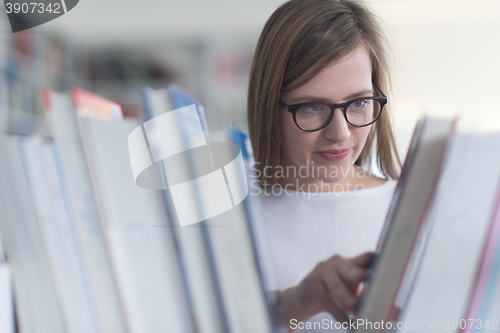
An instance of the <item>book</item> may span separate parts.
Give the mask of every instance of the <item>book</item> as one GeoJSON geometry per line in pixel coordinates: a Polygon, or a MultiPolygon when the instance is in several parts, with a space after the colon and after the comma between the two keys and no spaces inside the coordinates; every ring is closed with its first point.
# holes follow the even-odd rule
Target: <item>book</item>
{"type": "Polygon", "coordinates": [[[75,88],[71,90],[71,95],[74,107],[79,116],[92,118],[98,120],[106,121],[123,120],[123,115],[122,110],[120,105],[97,95],[80,88],[75,88]]]}
{"type": "Polygon", "coordinates": [[[465,315],[458,324],[462,332],[470,333],[475,332],[493,332],[497,330],[499,326],[500,302],[500,190],[497,196],[496,207],[492,217],[487,235],[487,239],[481,256],[479,269],[478,269],[473,288],[465,315]]]}
{"type": "Polygon", "coordinates": [[[264,332],[271,332],[271,319],[267,310],[265,294],[261,282],[251,234],[246,217],[244,201],[248,192],[245,170],[241,152],[228,142],[211,142],[214,169],[209,171],[206,153],[193,156],[193,174],[191,178],[196,180],[195,190],[199,197],[200,203],[196,208],[202,211],[199,215],[210,214],[210,218],[200,222],[206,231],[217,279],[219,283],[221,296],[228,322],[230,332],[243,332],[247,331],[264,332]],[[203,212],[204,208],[222,204],[227,207],[223,212],[207,210],[203,212]],[[201,167],[203,161],[205,161],[205,166],[201,167]]]}
{"type": "MultiPolygon", "coordinates": [[[[409,269],[408,265],[417,241],[421,244],[425,239],[421,232],[429,231],[427,227],[429,209],[436,192],[436,187],[442,168],[444,158],[450,135],[453,130],[455,121],[451,118],[424,117],[417,124],[389,210],[376,251],[376,256],[361,294],[356,314],[357,324],[356,332],[381,332],[385,329],[379,324],[383,321],[391,322],[397,319],[399,310],[404,302],[398,294],[403,286],[411,281],[404,282],[405,272],[409,269]]],[[[414,260],[414,266],[419,262],[414,260]]]]}
{"type": "Polygon", "coordinates": [[[0,231],[3,237],[3,243],[12,273],[15,302],[15,309],[19,331],[25,333],[36,332],[57,333],[66,331],[60,310],[48,260],[38,226],[37,217],[27,181],[23,169],[23,164],[16,136],[1,136],[0,138],[0,167],[2,171],[2,180],[0,184],[0,210],[2,218],[0,220],[0,231]]]}
{"type": "MultiPolygon", "coordinates": [[[[144,132],[147,138],[148,148],[145,144],[137,144],[136,147],[141,147],[143,153],[131,153],[131,157],[142,156],[144,161],[134,174],[136,177],[136,181],[140,180],[138,171],[147,168],[151,168],[150,165],[160,165],[162,174],[162,193],[167,213],[172,221],[172,228],[176,241],[179,261],[181,265],[191,310],[199,332],[210,333],[227,332],[227,324],[210,254],[207,250],[207,238],[201,226],[197,224],[186,224],[178,214],[178,207],[175,202],[169,186],[184,182],[191,179],[189,156],[183,152],[192,147],[186,147],[178,118],[181,114],[171,111],[174,109],[184,107],[182,104],[172,105],[172,98],[169,90],[154,90],[150,88],[143,88],[143,97],[146,117],[153,117],[144,123],[144,132]],[[149,161],[144,149],[148,149],[151,154],[149,161]]],[[[198,142],[193,145],[201,146],[205,145],[205,134],[198,119],[198,142]]],[[[135,140],[146,140],[137,129],[135,140]]],[[[191,203],[195,200],[191,196],[191,203]]],[[[129,148],[131,144],[129,136],[129,148]]]]}
{"type": "Polygon", "coordinates": [[[14,303],[12,285],[12,273],[9,265],[6,260],[5,254],[0,233],[0,332],[10,333],[14,333],[15,331],[14,303]]]}
{"type": "Polygon", "coordinates": [[[54,154],[61,169],[60,174],[62,185],[67,201],[70,218],[74,224],[76,243],[82,253],[83,277],[90,289],[95,310],[98,315],[98,327],[105,332],[126,332],[128,328],[124,309],[116,280],[117,278],[113,263],[108,250],[108,242],[103,223],[99,217],[96,199],[92,190],[89,171],[86,162],[81,139],[78,130],[76,114],[71,95],[46,91],[44,95],[47,117],[51,134],[54,139],[54,154]]]}
{"type": "Polygon", "coordinates": [[[9,333],[15,333],[14,302],[12,288],[12,274],[9,265],[5,262],[0,260],[0,332],[9,333]]]}
{"type": "MultiPolygon", "coordinates": [[[[486,238],[492,218],[498,194],[500,181],[500,156],[496,153],[500,146],[500,133],[484,134],[460,132],[453,135],[437,197],[430,213],[432,225],[427,245],[415,281],[412,292],[401,318],[405,322],[420,322],[428,329],[438,332],[445,332],[451,329],[458,330],[473,324],[468,319],[482,319],[480,318],[467,318],[466,313],[469,300],[480,264],[486,238]]],[[[498,312],[490,314],[490,322],[498,318],[498,312]]],[[[492,304],[485,299],[483,303],[486,310],[492,304]]],[[[488,278],[495,278],[492,274],[488,278]]]]}
{"type": "Polygon", "coordinates": [[[77,247],[74,226],[71,222],[68,212],[66,199],[60,181],[60,171],[56,161],[52,144],[38,137],[26,137],[18,139],[20,154],[23,163],[25,176],[28,184],[37,219],[38,226],[47,258],[62,317],[68,332],[97,332],[97,314],[92,307],[92,294],[85,282],[82,261],[82,253],[77,247]]]}
{"type": "Polygon", "coordinates": [[[242,154],[244,162],[246,174],[246,179],[249,190],[248,196],[242,202],[246,216],[246,220],[248,227],[248,236],[250,240],[254,258],[260,282],[261,290],[264,294],[266,299],[268,315],[274,332],[280,331],[278,319],[276,295],[272,289],[275,284],[276,278],[274,274],[274,264],[272,258],[267,254],[270,253],[269,240],[266,234],[265,229],[256,213],[262,211],[261,201],[256,198],[251,191],[252,181],[257,187],[258,178],[256,174],[255,163],[253,156],[252,146],[248,135],[240,127],[233,123],[228,126],[228,132],[231,142],[237,144],[242,154]]]}
{"type": "Polygon", "coordinates": [[[92,187],[99,203],[99,215],[105,226],[105,231],[108,236],[109,248],[116,270],[117,278],[130,326],[131,332],[194,332],[194,328],[190,315],[179,266],[175,254],[171,233],[159,193],[152,190],[145,190],[136,186],[130,164],[128,146],[128,135],[141,124],[135,119],[125,119],[121,121],[103,122],[76,114],[86,158],[90,171],[92,187]]]}

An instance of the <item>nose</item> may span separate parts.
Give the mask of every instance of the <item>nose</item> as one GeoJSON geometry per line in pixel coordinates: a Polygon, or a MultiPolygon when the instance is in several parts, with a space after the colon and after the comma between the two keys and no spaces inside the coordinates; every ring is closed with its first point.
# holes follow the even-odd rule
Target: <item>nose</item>
{"type": "Polygon", "coordinates": [[[324,135],[329,139],[333,140],[337,142],[342,142],[347,140],[351,134],[349,127],[349,125],[344,117],[343,110],[337,107],[334,111],[333,117],[329,124],[324,128],[324,135]]]}

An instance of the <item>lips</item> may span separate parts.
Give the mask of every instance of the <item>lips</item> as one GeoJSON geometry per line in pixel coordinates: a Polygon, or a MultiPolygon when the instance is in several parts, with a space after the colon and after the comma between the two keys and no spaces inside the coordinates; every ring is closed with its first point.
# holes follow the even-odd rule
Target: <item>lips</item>
{"type": "Polygon", "coordinates": [[[323,158],[329,161],[333,161],[340,160],[344,158],[349,154],[350,150],[351,149],[329,149],[331,150],[319,151],[318,150],[318,154],[323,158]]]}
{"type": "Polygon", "coordinates": [[[349,149],[329,149],[331,150],[319,151],[319,153],[321,153],[338,154],[346,153],[344,152],[351,150],[349,149]]]}

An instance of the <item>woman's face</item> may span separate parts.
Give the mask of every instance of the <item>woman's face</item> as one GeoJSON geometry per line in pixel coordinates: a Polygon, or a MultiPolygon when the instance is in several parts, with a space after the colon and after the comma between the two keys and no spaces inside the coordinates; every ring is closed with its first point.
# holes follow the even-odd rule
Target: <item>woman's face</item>
{"type": "MultiPolygon", "coordinates": [[[[317,183],[322,181],[327,183],[344,182],[354,179],[352,166],[360,154],[366,141],[372,125],[358,128],[347,123],[340,108],[335,109],[332,121],[324,128],[315,132],[305,132],[298,128],[294,122],[292,114],[280,106],[280,119],[282,148],[285,156],[283,162],[285,166],[303,167],[301,175],[305,175],[304,168],[308,170],[307,176],[300,181],[304,183],[317,183]]],[[[334,104],[343,103],[359,97],[373,96],[372,81],[372,69],[369,54],[365,46],[361,44],[356,49],[345,57],[326,68],[301,87],[283,94],[281,100],[286,104],[291,105],[316,100],[322,100],[334,104]]]]}

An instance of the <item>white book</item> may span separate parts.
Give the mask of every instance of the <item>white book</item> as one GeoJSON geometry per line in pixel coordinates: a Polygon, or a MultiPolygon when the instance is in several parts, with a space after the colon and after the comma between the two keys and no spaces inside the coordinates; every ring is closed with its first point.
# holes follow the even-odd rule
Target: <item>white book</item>
{"type": "Polygon", "coordinates": [[[12,286],[11,271],[9,265],[5,262],[0,262],[0,332],[5,333],[15,333],[14,308],[14,302],[13,297],[12,286]]]}
{"type": "Polygon", "coordinates": [[[248,236],[251,240],[261,287],[266,297],[268,315],[273,326],[274,332],[286,331],[286,328],[279,327],[278,318],[275,289],[274,289],[276,278],[274,270],[274,259],[267,255],[270,251],[269,244],[269,240],[259,214],[263,210],[261,206],[262,204],[260,198],[253,193],[251,189],[255,184],[256,178],[255,161],[253,155],[253,150],[248,135],[235,124],[231,124],[228,128],[230,138],[232,142],[238,145],[241,150],[245,164],[249,191],[248,195],[242,203],[244,205],[247,223],[249,231],[248,236]]]}
{"type": "Polygon", "coordinates": [[[105,225],[110,242],[110,250],[115,263],[119,282],[132,332],[142,333],[153,332],[194,332],[194,326],[191,318],[182,278],[182,274],[177,259],[171,229],[168,222],[159,191],[141,189],[135,183],[130,163],[128,141],[129,134],[140,125],[137,120],[129,119],[119,122],[103,123],[79,117],[79,126],[91,174],[93,188],[100,202],[99,213],[105,225]]]}
{"type": "Polygon", "coordinates": [[[458,133],[454,136],[446,163],[444,176],[440,185],[438,195],[430,215],[433,221],[433,225],[411,295],[401,318],[402,322],[422,322],[425,329],[434,332],[448,332],[453,329],[454,321],[459,323],[465,314],[469,297],[473,287],[488,227],[491,220],[500,181],[500,133],[490,134],[472,134],[458,133]]]}
{"type": "Polygon", "coordinates": [[[386,323],[396,320],[399,314],[399,309],[404,301],[402,294],[408,294],[403,290],[410,288],[412,274],[404,274],[418,264],[418,255],[414,253],[419,252],[425,242],[429,221],[428,217],[429,209],[436,192],[436,185],[440,176],[446,150],[455,123],[453,118],[424,117],[420,120],[416,127],[401,174],[376,251],[376,255],[372,270],[368,275],[367,283],[361,294],[360,301],[356,314],[357,322],[356,332],[382,332],[386,326],[382,325],[382,321],[386,323]]]}
{"type": "Polygon", "coordinates": [[[461,333],[485,332],[489,333],[497,331],[500,326],[500,318],[498,317],[500,313],[500,187],[499,185],[495,208],[490,224],[480,261],[481,261],[470,298],[467,310],[464,319],[468,325],[462,325],[461,333]]]}
{"type": "Polygon", "coordinates": [[[52,144],[38,137],[19,138],[20,151],[23,158],[24,169],[37,216],[38,225],[51,270],[52,276],[59,301],[60,311],[63,317],[67,331],[71,333],[78,332],[84,333],[97,332],[95,314],[91,308],[91,294],[85,283],[81,262],[81,254],[77,248],[75,231],[68,214],[65,197],[61,185],[59,172],[55,158],[52,144]]]}
{"type": "Polygon", "coordinates": [[[494,332],[499,329],[500,321],[498,315],[500,312],[500,185],[499,187],[494,212],[487,232],[488,236],[485,242],[473,290],[470,297],[468,308],[464,317],[468,324],[460,332],[470,333],[477,332],[494,332]]]}
{"type": "Polygon", "coordinates": [[[2,218],[0,220],[0,231],[2,235],[7,256],[12,272],[14,287],[15,306],[19,331],[25,333],[61,333],[65,331],[48,262],[39,229],[37,219],[24,173],[17,140],[16,138],[1,136],[0,141],[0,168],[2,172],[0,186],[0,210],[2,218]]]}
{"type": "MultiPolygon", "coordinates": [[[[164,199],[171,217],[173,229],[178,245],[178,249],[183,265],[185,282],[188,286],[187,290],[192,310],[199,332],[204,333],[224,333],[227,327],[214,275],[206,245],[206,238],[200,225],[196,224],[181,227],[174,202],[169,189],[164,191],[164,199]]],[[[155,90],[146,88],[142,91],[147,116],[154,118],[148,120],[144,125],[145,132],[150,146],[151,156],[148,163],[152,165],[159,164],[165,167],[164,182],[175,184],[175,180],[190,180],[189,163],[187,154],[181,153],[165,161],[161,156],[161,149],[166,145],[172,147],[174,142],[178,143],[175,147],[185,150],[182,136],[177,125],[177,120],[174,120],[173,130],[164,131],[161,120],[157,122],[166,112],[173,110],[168,90],[155,90]],[[173,137],[167,140],[160,135],[167,133],[173,137]]]]}
{"type": "MultiPolygon", "coordinates": [[[[251,232],[247,219],[244,200],[251,199],[240,196],[238,186],[243,187],[247,186],[245,169],[241,151],[235,149],[236,145],[232,146],[229,142],[211,142],[211,149],[213,153],[214,169],[219,171],[223,170],[228,183],[222,183],[232,200],[232,208],[221,214],[204,221],[209,238],[209,244],[213,253],[216,270],[231,332],[241,333],[246,332],[272,332],[271,316],[268,310],[255,250],[251,232]]],[[[193,178],[206,174],[198,167],[202,164],[195,160],[193,178]]],[[[212,188],[222,184],[212,184],[212,188]]]]}
{"type": "Polygon", "coordinates": [[[83,254],[84,278],[91,290],[93,303],[98,315],[98,321],[101,332],[109,333],[113,332],[120,333],[128,330],[120,297],[115,279],[112,262],[109,256],[105,234],[100,220],[80,137],[78,130],[75,113],[71,97],[67,94],[48,92],[46,96],[47,108],[47,116],[54,140],[54,149],[57,160],[61,168],[61,179],[64,191],[66,193],[70,216],[75,226],[76,241],[83,254]]]}

